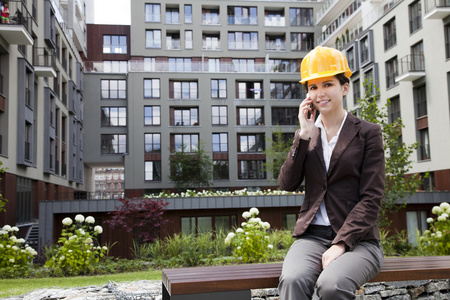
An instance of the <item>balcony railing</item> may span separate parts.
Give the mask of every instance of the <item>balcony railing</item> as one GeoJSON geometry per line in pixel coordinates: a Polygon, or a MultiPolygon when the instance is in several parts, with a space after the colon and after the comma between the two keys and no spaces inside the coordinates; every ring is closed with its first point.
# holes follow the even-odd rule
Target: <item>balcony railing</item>
{"type": "Polygon", "coordinates": [[[4,23],[2,19],[2,25],[22,25],[30,35],[32,32],[32,16],[29,12],[26,5],[25,6],[25,1],[19,0],[8,0],[8,8],[10,12],[9,20],[4,23]]]}
{"type": "Polygon", "coordinates": [[[426,15],[435,10],[444,9],[449,9],[450,7],[450,0],[425,0],[425,15],[426,15]]]}
{"type": "Polygon", "coordinates": [[[398,77],[396,77],[396,81],[406,80],[408,81],[415,80],[425,75],[425,71],[424,54],[410,54],[398,60],[398,77]]]}
{"type": "Polygon", "coordinates": [[[25,157],[24,155],[25,160],[30,161],[31,161],[31,143],[29,142],[25,142],[25,149],[24,147],[25,153],[25,157]]]}
{"type": "Polygon", "coordinates": [[[266,50],[284,51],[286,50],[286,42],[284,41],[266,41],[266,50]]]}
{"type": "Polygon", "coordinates": [[[55,58],[55,53],[53,50],[46,48],[41,47],[37,47],[35,48],[34,49],[33,64],[34,66],[45,67],[49,67],[54,68],[56,59],[55,58]]]}

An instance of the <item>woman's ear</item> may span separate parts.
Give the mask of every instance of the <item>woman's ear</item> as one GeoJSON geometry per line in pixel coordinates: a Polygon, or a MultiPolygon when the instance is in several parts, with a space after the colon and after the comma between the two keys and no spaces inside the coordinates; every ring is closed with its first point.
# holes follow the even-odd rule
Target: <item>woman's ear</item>
{"type": "Polygon", "coordinates": [[[343,96],[346,96],[348,94],[349,90],[349,85],[350,84],[346,83],[342,86],[343,90],[343,96]]]}

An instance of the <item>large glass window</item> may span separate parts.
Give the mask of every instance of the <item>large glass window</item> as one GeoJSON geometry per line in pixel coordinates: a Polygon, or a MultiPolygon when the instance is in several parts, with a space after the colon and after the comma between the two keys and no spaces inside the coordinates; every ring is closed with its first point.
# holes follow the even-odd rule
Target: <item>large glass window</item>
{"type": "Polygon", "coordinates": [[[238,152],[260,152],[264,151],[265,147],[264,134],[241,134],[239,137],[239,147],[238,152]]]}
{"type": "Polygon", "coordinates": [[[144,79],[144,97],[147,98],[160,98],[160,79],[144,79]]]}
{"type": "Polygon", "coordinates": [[[187,152],[193,152],[198,150],[199,140],[199,135],[197,134],[174,134],[174,148],[175,152],[181,152],[184,145],[184,151],[187,152]]]}
{"type": "Polygon", "coordinates": [[[171,125],[178,126],[198,126],[199,124],[198,108],[174,108],[173,110],[173,114],[174,124],[171,125]]]}
{"type": "Polygon", "coordinates": [[[231,25],[256,25],[257,23],[257,8],[255,7],[230,6],[229,6],[228,9],[228,24],[231,25]]]}
{"type": "Polygon", "coordinates": [[[103,53],[120,54],[126,54],[127,52],[127,37],[125,36],[113,35],[104,35],[103,38],[103,53]]]}
{"type": "Polygon", "coordinates": [[[145,161],[145,180],[148,181],[161,181],[161,161],[145,161]]]}
{"type": "Polygon", "coordinates": [[[418,230],[420,234],[421,234],[425,233],[423,232],[428,229],[428,225],[426,221],[427,217],[427,212],[425,211],[407,211],[406,214],[407,230],[409,243],[414,245],[417,246],[418,244],[417,235],[418,230]]]}
{"type": "Polygon", "coordinates": [[[171,24],[178,24],[180,23],[179,8],[177,7],[166,7],[166,23],[171,24]]]}
{"type": "Polygon", "coordinates": [[[155,30],[146,30],[146,48],[161,48],[161,30],[155,30]]]}
{"type": "Polygon", "coordinates": [[[395,80],[395,77],[398,76],[397,67],[397,57],[394,57],[386,62],[386,87],[389,88],[397,84],[395,80]]]}
{"type": "Polygon", "coordinates": [[[257,50],[258,48],[258,32],[229,32],[228,35],[228,49],[231,50],[257,50]]]}
{"type": "Polygon", "coordinates": [[[203,42],[203,49],[206,50],[217,50],[221,49],[220,44],[220,32],[216,32],[218,33],[204,33],[203,36],[202,40],[203,42]]]}
{"type": "Polygon", "coordinates": [[[183,58],[180,57],[176,58],[170,58],[168,59],[169,67],[169,71],[172,72],[191,72],[192,70],[192,58],[183,58]]]}
{"type": "Polygon", "coordinates": [[[278,59],[269,59],[268,66],[268,71],[273,72],[300,72],[297,68],[297,60],[293,59],[284,59],[286,60],[278,59]]]}
{"type": "Polygon", "coordinates": [[[415,1],[415,2],[409,5],[409,10],[410,32],[411,34],[422,28],[422,22],[421,5],[421,1],[415,1]]]}
{"type": "Polygon", "coordinates": [[[238,86],[237,97],[239,99],[262,99],[263,97],[262,82],[238,82],[238,86]]]}
{"type": "Polygon", "coordinates": [[[113,154],[126,153],[127,140],[127,136],[126,135],[118,134],[102,134],[101,137],[101,153],[104,154],[113,154]]]}
{"type": "Polygon", "coordinates": [[[126,80],[101,80],[101,98],[104,99],[126,99],[126,80]]]}
{"type": "Polygon", "coordinates": [[[212,125],[226,125],[228,124],[227,119],[228,121],[227,112],[227,106],[212,106],[212,125]]]}
{"type": "Polygon", "coordinates": [[[212,136],[212,144],[213,152],[228,152],[228,133],[213,133],[212,136]]]}
{"type": "Polygon", "coordinates": [[[171,87],[170,92],[170,98],[179,99],[198,99],[198,83],[195,81],[171,81],[170,83],[171,87]]]}
{"type": "Polygon", "coordinates": [[[172,50],[177,50],[181,49],[180,36],[180,32],[178,31],[174,32],[167,32],[166,35],[166,45],[167,49],[172,50]]]}
{"type": "Polygon", "coordinates": [[[352,85],[353,89],[353,104],[356,105],[361,97],[361,93],[360,80],[358,79],[354,81],[352,85]]]}
{"type": "Polygon", "coordinates": [[[428,128],[424,128],[424,129],[419,130],[419,159],[422,160],[426,160],[430,159],[430,150],[429,133],[428,128]]]}
{"type": "Polygon", "coordinates": [[[265,13],[265,26],[285,26],[285,14],[284,9],[274,10],[276,9],[272,10],[266,10],[265,13]]]}
{"type": "Polygon", "coordinates": [[[157,22],[157,23],[161,22],[161,5],[159,4],[145,4],[145,22],[157,22]]]}
{"type": "Polygon", "coordinates": [[[153,125],[160,125],[161,123],[161,111],[160,106],[145,106],[144,109],[144,125],[148,126],[153,125]]]}
{"type": "Polygon", "coordinates": [[[298,119],[298,107],[272,107],[272,125],[297,125],[299,124],[298,119]]]}
{"type": "Polygon", "coordinates": [[[271,99],[297,99],[297,100],[306,98],[305,97],[304,92],[299,82],[272,82],[270,83],[271,91],[271,99]]]}
{"type": "Polygon", "coordinates": [[[228,160],[214,160],[213,163],[213,180],[224,180],[229,179],[229,164],[228,160]]]}
{"type": "Polygon", "coordinates": [[[383,26],[384,30],[384,49],[386,50],[396,45],[397,44],[396,35],[396,25],[395,18],[394,18],[389,21],[383,26]]]}
{"type": "Polygon", "coordinates": [[[161,134],[159,133],[146,133],[144,136],[144,142],[145,152],[148,153],[155,153],[153,152],[160,153],[161,151],[161,134]]]}
{"type": "Polygon", "coordinates": [[[314,33],[291,33],[291,50],[300,51],[309,51],[313,49],[314,47],[314,33]]]}
{"type": "Polygon", "coordinates": [[[241,160],[237,162],[239,167],[238,176],[239,179],[265,179],[266,175],[264,169],[264,160],[241,160]]]}
{"type": "Polygon", "coordinates": [[[399,118],[401,118],[400,103],[400,98],[397,96],[390,98],[391,104],[390,102],[389,113],[389,123],[393,123],[399,118]]]}
{"type": "Polygon", "coordinates": [[[193,22],[192,15],[192,5],[188,4],[187,4],[185,5],[184,6],[184,15],[185,21],[183,21],[187,24],[191,24],[193,22]]]}
{"type": "Polygon", "coordinates": [[[417,118],[427,116],[427,103],[426,90],[426,86],[424,85],[414,89],[414,95],[416,99],[416,114],[417,118]]]}
{"type": "Polygon", "coordinates": [[[314,23],[313,8],[290,8],[289,12],[290,16],[290,25],[293,26],[314,26],[314,23]]]}
{"type": "Polygon", "coordinates": [[[104,126],[126,126],[127,124],[126,119],[126,107],[102,107],[101,112],[101,125],[104,126]]]}
{"type": "Polygon", "coordinates": [[[185,49],[193,49],[193,31],[191,30],[186,30],[185,33],[185,49]]]}
{"type": "Polygon", "coordinates": [[[227,98],[227,92],[226,79],[212,79],[211,82],[211,97],[216,99],[219,98],[223,99],[227,98]]]}
{"type": "Polygon", "coordinates": [[[212,24],[216,25],[220,24],[219,21],[219,14],[220,16],[219,8],[203,8],[202,11],[202,24],[212,24]]]}
{"type": "Polygon", "coordinates": [[[237,125],[246,126],[264,125],[263,110],[263,108],[239,108],[238,111],[237,125]]]}

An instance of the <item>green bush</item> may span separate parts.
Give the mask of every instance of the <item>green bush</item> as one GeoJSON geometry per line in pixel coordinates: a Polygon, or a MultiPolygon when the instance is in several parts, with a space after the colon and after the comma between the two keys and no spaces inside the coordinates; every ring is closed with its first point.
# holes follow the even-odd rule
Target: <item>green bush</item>
{"type": "MultiPolygon", "coordinates": [[[[24,239],[18,239],[15,234],[19,231],[19,227],[12,227],[9,225],[5,225],[0,232],[0,269],[7,268],[19,268],[26,267],[32,264],[33,258],[38,254],[35,250],[26,244],[24,239]]],[[[2,270],[3,272],[7,272],[7,270],[2,270]]]]}
{"type": "Polygon", "coordinates": [[[450,221],[449,217],[450,213],[450,206],[447,202],[443,202],[438,206],[433,207],[432,213],[438,216],[435,218],[428,218],[427,221],[430,225],[430,229],[425,231],[421,237],[419,237],[419,248],[423,251],[430,255],[450,255],[450,221]]]}

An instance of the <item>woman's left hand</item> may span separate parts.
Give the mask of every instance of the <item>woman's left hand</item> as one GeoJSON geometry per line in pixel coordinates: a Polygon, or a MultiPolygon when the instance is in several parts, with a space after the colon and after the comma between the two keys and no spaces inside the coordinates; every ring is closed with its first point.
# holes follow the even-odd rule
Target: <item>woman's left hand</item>
{"type": "Polygon", "coordinates": [[[331,263],[340,256],[345,253],[345,244],[343,243],[337,243],[339,244],[332,245],[328,250],[323,253],[322,258],[322,266],[324,270],[330,263],[331,263]]]}

